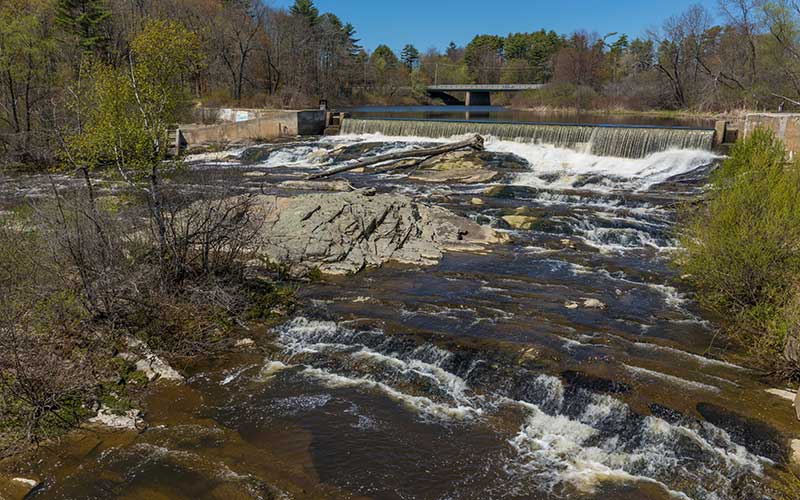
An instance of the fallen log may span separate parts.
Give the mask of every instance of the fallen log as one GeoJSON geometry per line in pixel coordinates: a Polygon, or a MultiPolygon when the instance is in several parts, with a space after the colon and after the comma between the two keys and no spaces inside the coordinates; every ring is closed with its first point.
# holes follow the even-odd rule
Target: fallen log
{"type": "MultiPolygon", "coordinates": [[[[416,158],[425,159],[437,156],[454,151],[470,148],[477,151],[484,150],[484,139],[480,135],[476,135],[469,139],[457,143],[447,144],[431,148],[427,148],[389,154],[372,157],[352,164],[339,166],[320,172],[308,175],[306,179],[311,180],[328,177],[340,173],[374,165],[389,161],[416,158]]],[[[375,169],[375,173],[382,171],[375,169]]]]}

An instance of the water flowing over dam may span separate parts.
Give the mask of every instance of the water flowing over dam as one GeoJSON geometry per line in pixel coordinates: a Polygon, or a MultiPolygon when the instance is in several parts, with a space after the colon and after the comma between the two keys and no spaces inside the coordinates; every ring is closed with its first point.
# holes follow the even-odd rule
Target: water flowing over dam
{"type": "Polygon", "coordinates": [[[387,119],[357,119],[349,118],[344,120],[341,133],[349,135],[371,133],[378,133],[388,136],[403,136],[441,138],[473,133],[490,136],[503,140],[550,145],[572,149],[595,155],[628,158],[643,158],[654,153],[675,149],[710,150],[713,146],[714,130],[693,128],[558,124],[540,123],[516,123],[468,121],[387,119]]]}

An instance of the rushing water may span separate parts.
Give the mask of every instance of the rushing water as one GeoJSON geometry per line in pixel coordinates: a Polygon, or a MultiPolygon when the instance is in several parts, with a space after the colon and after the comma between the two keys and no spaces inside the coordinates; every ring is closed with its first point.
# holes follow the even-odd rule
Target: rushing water
{"type": "Polygon", "coordinates": [[[504,122],[521,122],[583,124],[612,124],[642,126],[677,126],[699,128],[714,128],[714,119],[691,116],[676,117],[640,114],[628,114],[587,112],[566,112],[518,109],[499,106],[462,106],[440,105],[438,106],[361,106],[342,110],[357,118],[402,118],[409,119],[484,120],[504,122]]]}
{"type": "Polygon", "coordinates": [[[651,154],[676,149],[711,149],[715,130],[710,129],[668,128],[600,125],[575,125],[530,123],[521,123],[431,120],[387,119],[365,119],[347,118],[342,125],[342,133],[347,134],[379,133],[392,136],[408,136],[441,138],[472,133],[476,133],[510,141],[539,144],[581,151],[591,155],[630,158],[643,158],[651,154]]]}
{"type": "MultiPolygon", "coordinates": [[[[794,412],[788,402],[770,394],[755,373],[737,364],[735,355],[714,342],[713,320],[697,309],[666,260],[675,243],[675,203],[701,189],[716,156],[705,149],[672,149],[634,159],[600,156],[545,144],[521,143],[489,138],[486,143],[502,173],[503,196],[486,197],[487,186],[422,184],[392,174],[370,179],[355,173],[346,175],[355,185],[407,193],[511,233],[514,243],[493,248],[491,254],[448,254],[439,265],[425,269],[396,265],[304,286],[299,290],[305,306],[301,314],[258,338],[268,353],[235,355],[191,366],[185,387],[162,387],[147,403],[149,430],[141,435],[91,437],[39,456],[28,468],[47,479],[41,498],[263,498],[552,499],[767,499],[766,478],[785,463],[794,412]],[[511,230],[501,216],[521,208],[541,221],[532,231],[511,230]]],[[[177,179],[188,189],[206,192],[224,183],[244,192],[277,191],[274,183],[326,167],[332,153],[376,154],[416,147],[433,139],[356,134],[281,145],[261,164],[246,167],[211,156],[194,158],[194,167],[177,179]]]]}

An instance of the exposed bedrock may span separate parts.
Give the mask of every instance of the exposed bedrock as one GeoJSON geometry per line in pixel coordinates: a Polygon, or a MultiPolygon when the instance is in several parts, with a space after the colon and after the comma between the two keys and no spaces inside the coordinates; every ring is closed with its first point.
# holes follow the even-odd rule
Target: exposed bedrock
{"type": "Polygon", "coordinates": [[[389,261],[419,265],[431,265],[437,263],[446,251],[487,251],[487,245],[508,241],[507,235],[483,226],[443,208],[418,202],[399,194],[377,194],[362,190],[344,193],[309,194],[286,198],[271,196],[259,196],[256,201],[264,216],[262,253],[272,262],[284,266],[294,275],[303,275],[315,269],[331,274],[351,274],[368,267],[379,266],[389,261]]]}

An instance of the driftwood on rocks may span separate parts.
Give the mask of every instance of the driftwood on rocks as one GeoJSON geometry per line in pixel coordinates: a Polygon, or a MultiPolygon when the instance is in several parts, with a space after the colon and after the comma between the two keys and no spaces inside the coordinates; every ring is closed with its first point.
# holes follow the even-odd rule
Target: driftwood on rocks
{"type": "Polygon", "coordinates": [[[393,165],[382,166],[369,170],[369,173],[376,173],[385,172],[399,168],[413,166],[425,160],[451,152],[464,149],[469,149],[480,151],[484,149],[484,139],[480,135],[476,135],[467,140],[455,143],[443,145],[431,148],[427,148],[376,156],[352,164],[339,166],[320,172],[308,175],[306,180],[310,180],[328,177],[336,174],[348,171],[365,168],[375,165],[391,161],[396,161],[410,159],[419,159],[419,162],[409,163],[403,163],[399,166],[393,165]]]}

